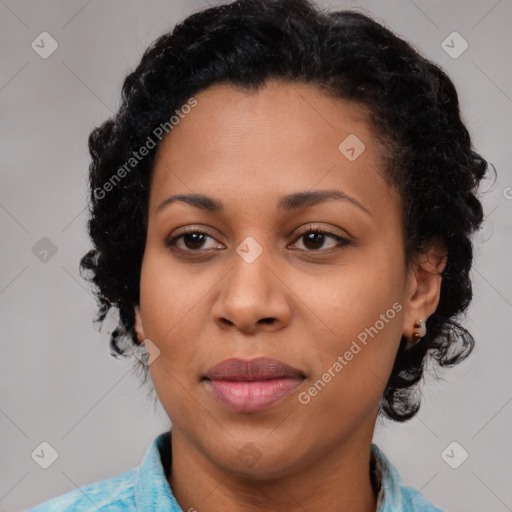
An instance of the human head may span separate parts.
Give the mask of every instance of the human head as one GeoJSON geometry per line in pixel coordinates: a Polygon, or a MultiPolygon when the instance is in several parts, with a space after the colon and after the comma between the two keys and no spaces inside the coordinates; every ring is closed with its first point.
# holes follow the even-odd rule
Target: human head
{"type": "Polygon", "coordinates": [[[154,130],[169,123],[172,115],[179,117],[188,101],[213,85],[230,84],[249,92],[256,92],[272,79],[315,86],[327,96],[349,102],[364,109],[378,145],[386,179],[401,198],[404,242],[403,253],[405,266],[417,260],[432,246],[440,247],[447,255],[437,309],[427,320],[427,334],[421,342],[407,351],[407,336],[402,336],[382,401],[382,413],[398,421],[412,417],[420,405],[413,392],[429,356],[441,366],[450,366],[464,359],[472,349],[474,339],[456,320],[465,311],[471,299],[470,271],[472,259],[471,233],[482,223],[482,207],[473,192],[485,172],[486,162],[473,150],[469,134],[460,117],[457,95],[452,82],[440,68],[420,55],[407,43],[365,15],[353,11],[320,12],[305,0],[240,0],[202,11],[188,18],[152,44],[133,73],[127,77],[123,86],[123,101],[117,114],[91,133],[91,219],[88,228],[95,247],[82,260],[82,267],[97,287],[100,304],[99,320],[103,320],[110,308],[118,308],[120,315],[119,328],[112,333],[111,346],[118,354],[123,352],[123,341],[136,346],[135,309],[140,299],[140,280],[147,230],[151,178],[157,152],[162,145],[154,130]],[[148,153],[118,180],[111,180],[140,147],[148,147],[148,153]],[[148,136],[157,141],[153,148],[149,147],[148,136]]]}

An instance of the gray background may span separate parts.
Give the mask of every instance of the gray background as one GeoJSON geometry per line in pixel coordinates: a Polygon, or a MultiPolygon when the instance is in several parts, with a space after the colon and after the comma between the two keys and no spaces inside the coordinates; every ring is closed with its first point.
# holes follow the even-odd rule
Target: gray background
{"type": "MultiPolygon", "coordinates": [[[[78,276],[78,262],[89,246],[86,231],[87,134],[117,109],[122,79],[135,66],[148,44],[190,13],[206,7],[206,1],[28,1],[0,0],[0,158],[1,166],[0,219],[2,238],[0,293],[2,337],[0,416],[0,510],[22,510],[83,484],[113,476],[138,465],[151,440],[170,425],[160,405],[155,410],[133,374],[131,360],[119,361],[108,355],[108,334],[114,322],[108,321],[100,332],[93,322],[95,303],[87,285],[78,276]],[[58,451],[58,459],[47,469],[41,469],[30,455],[45,440],[58,451]],[[48,59],[42,59],[30,45],[45,30],[60,46],[48,59]],[[42,237],[48,237],[58,250],[42,262],[31,250],[42,237]]],[[[458,89],[463,115],[478,151],[497,167],[497,182],[484,181],[482,198],[488,215],[485,226],[475,238],[474,300],[465,323],[478,341],[473,355],[459,367],[441,373],[444,382],[427,377],[421,412],[407,424],[378,423],[375,440],[400,471],[405,482],[448,511],[512,511],[512,444],[510,437],[512,418],[512,342],[512,274],[509,261],[512,250],[512,177],[511,168],[512,99],[511,44],[512,1],[371,0],[352,2],[318,2],[323,6],[353,7],[376,17],[448,71],[458,89]],[[470,456],[458,469],[452,469],[440,455],[455,440],[470,456]],[[455,30],[470,44],[459,58],[450,57],[440,44],[455,30]]],[[[456,447],[451,460],[461,457],[461,448],[456,447]]]]}

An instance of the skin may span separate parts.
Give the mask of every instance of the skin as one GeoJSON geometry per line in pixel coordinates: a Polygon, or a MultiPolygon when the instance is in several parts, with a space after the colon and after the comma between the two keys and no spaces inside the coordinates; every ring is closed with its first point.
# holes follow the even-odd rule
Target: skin
{"type": "Polygon", "coordinates": [[[151,183],[147,237],[141,273],[140,305],[136,308],[136,329],[139,340],[150,339],[161,351],[149,368],[157,394],[172,423],[173,466],[167,479],[182,509],[203,511],[322,510],[376,511],[376,502],[369,476],[370,447],[379,405],[402,335],[411,340],[416,319],[427,319],[437,308],[445,256],[432,248],[421,260],[405,265],[400,196],[384,179],[379,147],[363,107],[325,95],[313,85],[270,81],[258,92],[250,93],[225,84],[212,86],[196,95],[197,104],[162,142],[158,150],[151,183]],[[232,411],[214,398],[201,379],[206,370],[229,357],[249,359],[261,356],[272,357],[301,370],[307,378],[295,392],[266,410],[247,413],[232,411]],[[306,391],[348,350],[358,334],[374,324],[397,302],[402,308],[307,405],[298,400],[299,393],[306,391]],[[297,211],[283,212],[276,205],[283,194],[337,188],[363,205],[363,209],[346,200],[331,199],[297,211]],[[202,193],[224,202],[225,212],[208,212],[179,201],[156,211],[169,195],[202,193]],[[356,134],[367,148],[352,162],[337,147],[350,134],[356,134]],[[264,251],[249,264],[235,250],[250,235],[264,251]],[[185,225],[207,234],[203,239],[181,238],[174,249],[165,245],[166,238],[179,235],[185,225]],[[344,245],[329,236],[312,244],[305,235],[320,226],[350,242],[344,245]],[[251,465],[240,456],[248,450],[255,456],[251,465]]]}

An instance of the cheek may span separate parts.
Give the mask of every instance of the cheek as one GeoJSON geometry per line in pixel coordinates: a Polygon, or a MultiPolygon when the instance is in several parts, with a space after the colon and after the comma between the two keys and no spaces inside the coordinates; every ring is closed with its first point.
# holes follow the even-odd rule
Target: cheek
{"type": "Polygon", "coordinates": [[[200,353],[201,342],[205,337],[203,332],[204,322],[193,321],[200,315],[207,314],[201,309],[205,307],[201,299],[207,291],[203,280],[183,272],[170,269],[170,259],[149,250],[145,255],[141,273],[140,306],[145,336],[154,342],[160,350],[160,354],[149,367],[151,378],[157,394],[172,423],[178,427],[191,422],[205,412],[197,401],[191,399],[191,384],[197,380],[197,358],[200,353]]]}
{"type": "Polygon", "coordinates": [[[193,272],[185,272],[178,266],[174,265],[170,257],[162,250],[151,247],[146,250],[141,271],[140,294],[140,305],[147,337],[152,333],[160,338],[168,332],[169,334],[179,328],[179,323],[199,302],[204,291],[202,291],[203,283],[201,279],[195,279],[193,272]]]}
{"type": "Polygon", "coordinates": [[[374,293],[368,295],[369,302],[366,308],[355,311],[351,309],[349,299],[338,310],[345,310],[337,316],[333,307],[330,319],[333,332],[317,340],[314,347],[310,346],[307,355],[309,361],[314,361],[313,368],[306,385],[297,397],[299,403],[298,410],[304,424],[314,424],[316,431],[315,437],[328,440],[343,434],[347,435],[364,425],[373,425],[375,416],[392,369],[400,338],[400,329],[401,317],[400,304],[391,302],[383,296],[378,302],[374,293]]]}
{"type": "Polygon", "coordinates": [[[317,342],[310,347],[314,361],[314,381],[321,380],[317,387],[322,387],[324,382],[329,383],[322,390],[323,399],[318,400],[318,404],[332,402],[359,405],[378,402],[390,374],[401,337],[403,310],[403,285],[404,275],[402,259],[388,255],[396,255],[397,251],[389,251],[383,244],[382,249],[360,257],[342,269],[329,280],[329,288],[310,286],[307,295],[311,310],[316,311],[326,327],[322,336],[316,338],[317,342]]]}
{"type": "Polygon", "coordinates": [[[199,342],[202,338],[201,330],[204,322],[193,321],[201,312],[202,304],[201,299],[207,292],[206,285],[203,281],[179,270],[172,269],[170,259],[151,250],[146,252],[141,271],[140,296],[140,307],[145,336],[154,342],[160,350],[159,363],[154,369],[162,372],[167,370],[174,375],[189,372],[192,367],[193,355],[197,350],[199,342]]]}
{"type": "MultiPolygon", "coordinates": [[[[345,339],[355,337],[367,327],[374,325],[387,310],[396,302],[403,302],[404,277],[405,272],[401,258],[396,257],[397,250],[388,248],[382,243],[382,248],[376,247],[371,251],[354,251],[350,258],[341,266],[320,282],[308,279],[297,283],[298,294],[306,298],[313,311],[317,312],[328,328],[345,339]]],[[[388,315],[394,321],[397,313],[396,307],[388,315]]]]}

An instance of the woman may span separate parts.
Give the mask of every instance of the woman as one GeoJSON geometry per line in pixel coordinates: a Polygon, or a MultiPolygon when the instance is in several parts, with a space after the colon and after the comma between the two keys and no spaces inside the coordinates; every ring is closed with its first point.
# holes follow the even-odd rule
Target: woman
{"type": "Polygon", "coordinates": [[[471,301],[472,232],[482,223],[482,208],[474,193],[488,165],[473,149],[468,132],[460,118],[456,89],[444,72],[383,26],[364,15],[349,11],[321,12],[306,0],[241,0],[195,13],[151,45],[136,70],[126,78],[119,112],[90,134],[91,250],[80,263],[97,289],[102,321],[112,307],[118,309],[121,321],[110,340],[116,354],[132,353],[139,358],[173,426],[153,441],[140,467],[56,498],[32,510],[258,511],[262,510],[440,511],[415,490],[403,484],[396,470],[371,439],[379,413],[395,421],[407,421],[419,410],[417,387],[428,359],[442,366],[452,366],[468,356],[475,341],[455,320],[471,301]]]}

